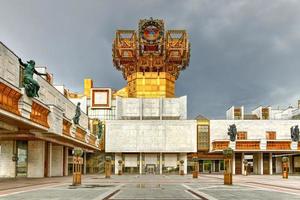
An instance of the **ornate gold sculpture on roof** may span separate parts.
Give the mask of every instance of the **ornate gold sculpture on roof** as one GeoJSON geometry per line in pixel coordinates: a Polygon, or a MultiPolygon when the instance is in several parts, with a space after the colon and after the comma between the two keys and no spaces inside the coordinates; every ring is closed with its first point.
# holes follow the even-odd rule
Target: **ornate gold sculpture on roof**
{"type": "Polygon", "coordinates": [[[128,83],[127,87],[128,97],[174,97],[175,93],[175,82],[179,75],[180,71],[185,69],[189,65],[190,51],[190,44],[188,40],[188,36],[185,30],[169,30],[165,31],[163,20],[155,20],[153,18],[140,20],[138,32],[134,30],[117,30],[113,45],[113,62],[116,69],[122,71],[124,77],[128,83]]]}

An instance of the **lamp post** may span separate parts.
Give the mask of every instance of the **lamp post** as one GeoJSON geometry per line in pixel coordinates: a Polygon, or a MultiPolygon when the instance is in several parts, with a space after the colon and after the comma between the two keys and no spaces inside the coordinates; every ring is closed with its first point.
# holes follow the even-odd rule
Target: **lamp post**
{"type": "Polygon", "coordinates": [[[224,185],[232,185],[232,163],[233,149],[229,147],[229,148],[223,150],[224,160],[225,167],[224,174],[224,185]]]}
{"type": "Polygon", "coordinates": [[[285,156],[286,157],[282,157],[282,170],[283,168],[282,172],[283,170],[282,174],[282,178],[284,179],[288,179],[289,168],[288,164],[289,162],[289,158],[285,156]]]}
{"type": "Polygon", "coordinates": [[[105,161],[105,178],[110,178],[111,176],[111,164],[112,166],[111,161],[111,157],[110,156],[106,156],[105,161]]]}
{"type": "Polygon", "coordinates": [[[74,148],[72,154],[73,152],[73,185],[81,185],[81,178],[82,170],[81,166],[83,163],[83,158],[81,157],[83,154],[83,150],[80,148],[74,148]]]}

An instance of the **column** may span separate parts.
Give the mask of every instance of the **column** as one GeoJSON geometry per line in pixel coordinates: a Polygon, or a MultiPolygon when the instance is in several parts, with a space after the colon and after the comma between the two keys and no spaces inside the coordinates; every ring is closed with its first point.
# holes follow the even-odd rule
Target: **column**
{"type": "Polygon", "coordinates": [[[139,173],[142,174],[142,153],[140,153],[139,157],[140,155],[140,158],[139,163],[140,161],[139,166],[139,173]]]}
{"type": "Polygon", "coordinates": [[[245,175],[245,166],[243,160],[244,162],[244,153],[243,151],[241,159],[242,165],[242,175],[245,175]]]}
{"type": "Polygon", "coordinates": [[[68,147],[64,147],[64,176],[68,176],[68,152],[69,148],[68,147]]]}
{"type": "Polygon", "coordinates": [[[233,153],[232,164],[232,174],[235,175],[235,153],[233,153]]]}
{"type": "Polygon", "coordinates": [[[55,144],[54,146],[52,143],[51,148],[52,148],[51,163],[51,176],[63,176],[63,147],[64,146],[55,144]]]}
{"type": "Polygon", "coordinates": [[[160,116],[160,120],[162,120],[163,110],[163,99],[161,96],[159,100],[160,104],[159,110],[160,116]]]}
{"type": "Polygon", "coordinates": [[[47,176],[50,177],[52,176],[52,144],[50,141],[48,144],[48,153],[47,157],[48,161],[48,172],[47,176]]]}
{"type": "Polygon", "coordinates": [[[162,153],[160,153],[160,161],[159,164],[160,162],[159,168],[160,166],[160,174],[162,174],[162,153]]]}
{"type": "Polygon", "coordinates": [[[269,174],[272,175],[273,173],[273,166],[272,161],[273,161],[272,157],[272,153],[269,153],[269,174]]]}
{"type": "Polygon", "coordinates": [[[288,156],[289,158],[289,173],[293,173],[293,156],[288,156]]]}
{"type": "Polygon", "coordinates": [[[262,175],[263,175],[263,153],[259,153],[258,160],[259,166],[258,164],[259,168],[258,166],[259,170],[259,174],[262,175]]]}
{"type": "Polygon", "coordinates": [[[86,153],[87,155],[86,151],[84,151],[83,158],[83,174],[86,174],[87,169],[86,171],[87,166],[86,161],[86,153]]]}
{"type": "Polygon", "coordinates": [[[281,172],[282,174],[282,164],[281,157],[276,157],[276,173],[280,174],[281,172]]]}

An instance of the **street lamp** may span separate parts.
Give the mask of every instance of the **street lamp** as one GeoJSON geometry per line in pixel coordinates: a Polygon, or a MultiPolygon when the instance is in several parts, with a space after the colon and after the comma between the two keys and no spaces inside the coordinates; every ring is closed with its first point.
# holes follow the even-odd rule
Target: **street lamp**
{"type": "Polygon", "coordinates": [[[73,185],[81,185],[81,178],[82,170],[81,166],[83,163],[83,158],[81,157],[83,154],[83,150],[81,148],[75,147],[72,152],[73,156],[73,185]]]}
{"type": "Polygon", "coordinates": [[[232,185],[232,161],[233,153],[234,153],[232,148],[229,147],[229,148],[223,150],[224,160],[225,169],[224,172],[224,185],[232,185]]]}
{"type": "Polygon", "coordinates": [[[283,157],[282,158],[282,165],[283,171],[282,169],[283,173],[282,176],[284,179],[288,179],[289,168],[288,164],[289,162],[289,158],[285,156],[283,157]]]}

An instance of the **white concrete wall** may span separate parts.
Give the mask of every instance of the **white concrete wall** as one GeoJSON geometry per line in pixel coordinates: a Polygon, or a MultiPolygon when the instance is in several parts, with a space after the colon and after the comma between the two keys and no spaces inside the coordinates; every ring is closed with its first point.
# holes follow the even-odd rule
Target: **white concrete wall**
{"type": "Polygon", "coordinates": [[[259,119],[262,119],[262,106],[260,106],[258,107],[251,112],[251,113],[256,115],[259,119]]]}
{"type": "Polygon", "coordinates": [[[117,119],[128,119],[132,118],[136,119],[138,118],[142,119],[142,117],[146,118],[149,117],[164,118],[162,117],[168,118],[168,117],[180,119],[187,119],[187,96],[183,96],[178,98],[126,98],[116,97],[116,113],[117,119]]]}
{"type": "Polygon", "coordinates": [[[30,177],[44,177],[44,170],[45,152],[45,142],[43,141],[36,140],[32,141],[28,141],[28,167],[27,176],[30,177]]]}
{"type": "Polygon", "coordinates": [[[63,176],[63,146],[53,144],[52,147],[52,153],[51,170],[51,176],[63,176]]]}
{"type": "Polygon", "coordinates": [[[226,119],[229,120],[233,120],[234,118],[234,106],[230,107],[226,112],[226,119]]]}
{"type": "Polygon", "coordinates": [[[15,177],[15,169],[16,165],[15,162],[12,161],[13,151],[13,141],[0,141],[1,150],[0,153],[0,177],[15,177]]]}
{"type": "MultiPolygon", "coordinates": [[[[34,77],[38,82],[40,84],[39,99],[38,97],[39,100],[47,105],[52,105],[56,107],[61,110],[61,111],[65,116],[67,118],[71,120],[75,115],[76,105],[73,103],[68,99],[58,90],[52,85],[50,84],[40,76],[35,75],[34,77]]],[[[85,129],[89,128],[88,127],[88,116],[83,112],[82,112],[80,117],[79,124],[85,129]]],[[[51,124],[49,124],[50,126],[51,128],[51,124]]]]}
{"type": "Polygon", "coordinates": [[[196,130],[197,122],[194,120],[107,120],[106,123],[105,152],[110,152],[197,152],[197,135],[196,130]]]}
{"type": "MultiPolygon", "coordinates": [[[[275,131],[277,140],[291,140],[290,132],[290,128],[295,125],[300,124],[300,120],[210,120],[210,141],[219,140],[229,140],[229,136],[227,134],[229,125],[234,124],[236,125],[238,131],[246,131],[247,133],[248,140],[266,140],[266,131],[275,131]]],[[[211,147],[212,149],[212,144],[211,147]]]]}
{"type": "Polygon", "coordinates": [[[5,46],[4,45],[4,44],[0,42],[0,77],[7,81],[11,84],[17,87],[19,87],[19,64],[17,56],[5,46]]]}

